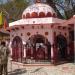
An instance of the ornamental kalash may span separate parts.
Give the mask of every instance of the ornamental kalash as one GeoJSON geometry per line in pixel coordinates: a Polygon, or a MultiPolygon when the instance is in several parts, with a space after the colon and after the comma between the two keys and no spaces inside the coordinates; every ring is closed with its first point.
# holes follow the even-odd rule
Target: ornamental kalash
{"type": "Polygon", "coordinates": [[[5,30],[9,31],[10,35],[10,42],[12,58],[15,61],[20,62],[25,63],[23,62],[30,63],[36,63],[40,62],[41,63],[46,62],[44,63],[48,62],[55,63],[61,61],[65,61],[74,59],[74,49],[73,47],[74,43],[73,45],[74,40],[73,37],[74,27],[75,17],[72,18],[68,20],[64,20],[57,18],[57,14],[56,13],[51,6],[50,6],[46,4],[41,3],[40,0],[36,0],[36,3],[27,7],[23,12],[22,17],[22,19],[15,21],[11,23],[9,23],[9,27],[5,30]],[[71,20],[72,19],[74,20],[71,20]]]}

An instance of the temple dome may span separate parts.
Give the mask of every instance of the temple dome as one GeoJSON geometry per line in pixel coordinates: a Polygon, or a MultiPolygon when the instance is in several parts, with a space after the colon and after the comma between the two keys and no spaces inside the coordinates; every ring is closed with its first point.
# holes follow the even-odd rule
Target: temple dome
{"type": "Polygon", "coordinates": [[[41,3],[38,3],[31,5],[24,10],[22,16],[23,20],[25,18],[37,18],[50,17],[56,17],[56,13],[53,9],[53,8],[46,4],[41,3]]]}

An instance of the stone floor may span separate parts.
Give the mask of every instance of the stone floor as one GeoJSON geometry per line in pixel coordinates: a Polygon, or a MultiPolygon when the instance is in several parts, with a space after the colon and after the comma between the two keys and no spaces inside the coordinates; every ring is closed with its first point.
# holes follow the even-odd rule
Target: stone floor
{"type": "Polygon", "coordinates": [[[8,74],[11,75],[75,75],[75,63],[66,63],[59,65],[55,66],[51,64],[24,64],[16,62],[13,62],[9,60],[8,67],[8,74]]]}

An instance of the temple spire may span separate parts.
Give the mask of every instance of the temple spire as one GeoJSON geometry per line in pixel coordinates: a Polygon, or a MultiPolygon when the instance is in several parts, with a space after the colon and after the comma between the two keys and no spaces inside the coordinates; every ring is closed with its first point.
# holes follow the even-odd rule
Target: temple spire
{"type": "Polygon", "coordinates": [[[41,3],[41,0],[36,0],[36,3],[41,3]]]}

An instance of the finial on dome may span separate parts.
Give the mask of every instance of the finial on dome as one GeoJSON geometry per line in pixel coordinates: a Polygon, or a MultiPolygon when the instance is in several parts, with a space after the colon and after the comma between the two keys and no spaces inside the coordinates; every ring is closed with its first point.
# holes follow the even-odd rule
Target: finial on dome
{"type": "Polygon", "coordinates": [[[36,3],[41,3],[41,0],[36,0],[36,3]]]}

